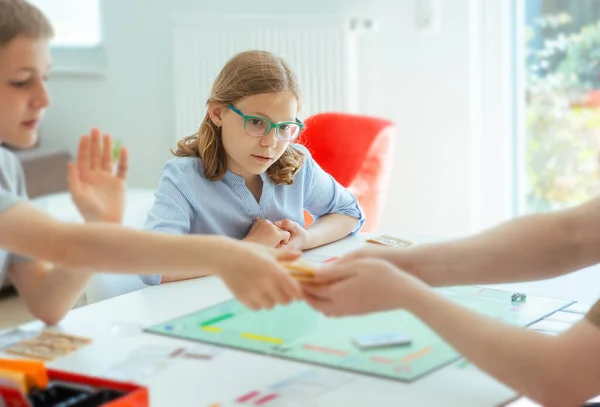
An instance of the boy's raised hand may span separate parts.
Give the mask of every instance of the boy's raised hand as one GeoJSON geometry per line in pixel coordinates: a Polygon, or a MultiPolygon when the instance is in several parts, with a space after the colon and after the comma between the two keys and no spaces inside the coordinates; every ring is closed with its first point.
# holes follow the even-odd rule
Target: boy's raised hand
{"type": "Polygon", "coordinates": [[[120,223],[123,217],[126,188],[126,177],[128,166],[128,153],[125,148],[121,148],[116,171],[113,171],[113,150],[111,137],[107,134],[101,136],[99,129],[93,129],[90,135],[85,135],[81,137],[77,155],[77,163],[69,163],[68,183],[72,199],[86,222],[100,221],[120,223]]]}
{"type": "Polygon", "coordinates": [[[428,286],[419,280],[397,268],[388,262],[376,259],[356,259],[358,260],[338,261],[322,267],[311,282],[301,284],[307,302],[315,309],[329,316],[359,315],[368,313],[384,311],[403,307],[407,298],[413,290],[428,289],[428,286]]]}
{"type": "Polygon", "coordinates": [[[303,295],[298,282],[293,279],[283,267],[282,263],[294,261],[300,256],[299,252],[277,250],[253,243],[241,243],[237,242],[235,247],[230,249],[228,259],[223,261],[216,273],[226,284],[238,300],[251,309],[256,310],[263,308],[270,309],[279,304],[288,304],[294,300],[302,299],[303,295]]]}

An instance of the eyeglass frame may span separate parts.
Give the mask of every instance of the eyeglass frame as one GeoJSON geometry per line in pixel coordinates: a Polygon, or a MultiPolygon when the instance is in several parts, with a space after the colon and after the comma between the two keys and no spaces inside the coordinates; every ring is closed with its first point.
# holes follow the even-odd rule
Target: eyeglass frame
{"type": "Polygon", "coordinates": [[[244,129],[249,137],[260,138],[265,136],[270,133],[270,131],[275,127],[277,138],[282,141],[286,142],[290,142],[298,138],[304,126],[304,125],[297,117],[294,122],[288,121],[277,123],[275,123],[268,119],[260,116],[248,115],[245,114],[240,110],[231,104],[227,106],[234,112],[240,116],[244,119],[244,129]],[[248,132],[246,129],[246,122],[251,119],[257,119],[262,120],[269,123],[269,127],[266,132],[262,135],[258,136],[250,134],[248,132]],[[279,129],[282,125],[286,125],[292,124],[297,125],[299,129],[296,136],[290,139],[285,139],[281,137],[279,133],[279,129]]]}

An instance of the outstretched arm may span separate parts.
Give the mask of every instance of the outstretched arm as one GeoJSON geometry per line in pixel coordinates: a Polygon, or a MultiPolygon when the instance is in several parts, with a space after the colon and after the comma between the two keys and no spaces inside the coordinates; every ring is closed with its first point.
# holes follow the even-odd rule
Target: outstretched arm
{"type": "Polygon", "coordinates": [[[516,219],[474,236],[458,240],[440,243],[418,245],[410,248],[392,248],[366,247],[348,255],[345,260],[371,257],[385,259],[430,285],[437,286],[472,284],[489,284],[506,282],[529,281],[554,277],[599,263],[600,261],[600,197],[579,206],[557,212],[531,215],[516,219]]]}

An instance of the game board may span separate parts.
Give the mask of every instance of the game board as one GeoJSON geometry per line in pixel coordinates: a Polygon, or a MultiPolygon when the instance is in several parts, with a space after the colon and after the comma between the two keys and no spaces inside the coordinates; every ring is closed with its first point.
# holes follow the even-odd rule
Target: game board
{"type": "MultiPolygon", "coordinates": [[[[297,302],[287,306],[279,306],[272,310],[255,312],[248,309],[236,300],[232,300],[147,328],[147,332],[207,343],[346,370],[404,381],[412,381],[458,359],[460,355],[425,324],[407,311],[398,310],[356,317],[328,318],[314,311],[303,302],[297,302]],[[356,347],[352,340],[354,336],[367,333],[382,333],[386,332],[403,332],[412,338],[411,345],[365,350],[356,347]]],[[[462,305],[513,325],[527,326],[574,303],[558,299],[530,296],[523,302],[512,302],[510,292],[469,286],[438,289],[440,293],[462,305]]]]}

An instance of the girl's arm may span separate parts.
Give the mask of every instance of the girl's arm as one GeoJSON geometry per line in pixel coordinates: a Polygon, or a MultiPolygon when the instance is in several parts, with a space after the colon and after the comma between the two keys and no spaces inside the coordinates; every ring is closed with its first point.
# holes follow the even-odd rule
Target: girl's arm
{"type": "MultiPolygon", "coordinates": [[[[194,211],[191,204],[184,195],[180,188],[182,184],[185,184],[185,176],[179,166],[180,160],[172,160],[166,164],[155,196],[155,200],[146,220],[145,229],[152,231],[173,234],[189,234],[194,216],[194,211]]],[[[155,285],[163,283],[177,281],[199,277],[206,275],[205,272],[198,271],[197,273],[185,273],[175,272],[167,275],[163,274],[151,274],[139,276],[146,285],[155,285]]]]}
{"type": "Polygon", "coordinates": [[[356,197],[336,181],[315,162],[304,147],[300,147],[307,157],[305,166],[304,179],[305,184],[304,207],[316,220],[308,229],[308,243],[303,249],[312,248],[336,241],[360,230],[365,221],[365,217],[356,197]]]}
{"type": "Polygon", "coordinates": [[[357,218],[348,215],[335,213],[332,213],[319,217],[307,230],[308,237],[306,246],[302,249],[306,250],[324,245],[336,241],[345,237],[355,231],[357,224],[357,218]]]}

